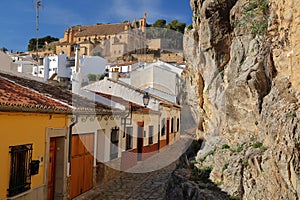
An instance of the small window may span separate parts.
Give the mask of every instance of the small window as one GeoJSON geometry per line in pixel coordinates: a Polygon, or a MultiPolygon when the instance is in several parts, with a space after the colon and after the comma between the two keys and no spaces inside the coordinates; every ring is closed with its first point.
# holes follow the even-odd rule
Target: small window
{"type": "Polygon", "coordinates": [[[119,141],[119,128],[115,127],[116,128],[112,128],[111,135],[111,142],[114,143],[118,143],[119,141]]]}
{"type": "Polygon", "coordinates": [[[133,147],[133,127],[127,127],[126,130],[126,150],[132,149],[133,147]]]}
{"type": "Polygon", "coordinates": [[[8,197],[11,197],[15,195],[19,194],[28,190],[31,188],[31,178],[30,169],[32,158],[32,144],[25,144],[27,145],[10,146],[10,177],[9,182],[8,197]]]}
{"type": "Polygon", "coordinates": [[[149,126],[149,145],[152,144],[153,144],[153,126],[149,126]]]}
{"type": "Polygon", "coordinates": [[[180,128],[180,120],[181,119],[177,118],[177,132],[179,132],[180,128]]]}

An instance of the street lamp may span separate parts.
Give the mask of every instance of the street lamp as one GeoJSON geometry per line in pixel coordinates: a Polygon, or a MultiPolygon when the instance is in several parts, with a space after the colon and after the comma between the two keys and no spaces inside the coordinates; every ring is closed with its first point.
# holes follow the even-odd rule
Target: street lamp
{"type": "Polygon", "coordinates": [[[147,91],[143,96],[143,101],[145,108],[147,107],[149,103],[150,97],[147,91]]]}

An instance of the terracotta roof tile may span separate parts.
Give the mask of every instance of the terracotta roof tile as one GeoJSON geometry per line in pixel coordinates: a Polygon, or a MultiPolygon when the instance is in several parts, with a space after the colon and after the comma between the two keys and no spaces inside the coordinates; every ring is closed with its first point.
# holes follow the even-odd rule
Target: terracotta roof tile
{"type": "MultiPolygon", "coordinates": [[[[21,92],[25,99],[28,91],[35,92],[36,95],[42,95],[45,97],[41,100],[38,98],[34,98],[32,101],[28,99],[27,101],[29,105],[30,104],[37,102],[42,105],[48,105],[46,100],[52,99],[67,105],[79,111],[94,111],[92,110],[98,111],[111,112],[112,108],[99,102],[95,102],[83,97],[72,93],[72,92],[57,86],[50,85],[45,83],[29,79],[20,77],[13,75],[0,72],[0,79],[7,79],[11,81],[26,88],[30,88],[31,90],[27,89],[21,92]]],[[[13,98],[19,98],[18,95],[21,90],[17,90],[19,91],[11,97],[5,96],[5,92],[9,92],[11,89],[7,86],[2,86],[2,82],[0,87],[6,89],[0,93],[3,100],[8,101],[14,102],[13,98]],[[3,98],[2,96],[3,93],[3,98]]],[[[50,104],[53,105],[55,104],[50,104]]]]}
{"type": "Polygon", "coordinates": [[[128,25],[124,23],[119,23],[121,24],[102,24],[89,26],[85,26],[79,27],[81,31],[74,35],[77,37],[93,36],[98,35],[111,35],[120,33],[125,31],[125,26],[129,26],[128,25]]]}
{"type": "Polygon", "coordinates": [[[0,108],[10,108],[8,107],[14,108],[18,108],[46,110],[52,110],[53,112],[70,111],[71,111],[71,107],[42,95],[36,92],[22,86],[2,77],[0,77],[0,108]]]}

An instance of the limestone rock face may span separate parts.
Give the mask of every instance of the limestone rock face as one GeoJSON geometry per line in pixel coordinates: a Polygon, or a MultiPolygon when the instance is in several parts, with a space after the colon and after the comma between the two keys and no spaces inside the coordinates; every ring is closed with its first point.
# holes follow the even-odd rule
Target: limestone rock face
{"type": "Polygon", "coordinates": [[[187,95],[187,100],[193,109],[193,115],[198,121],[198,131],[205,139],[203,147],[198,154],[198,167],[213,166],[211,178],[214,182],[219,183],[221,188],[231,195],[244,199],[300,199],[300,133],[299,129],[300,109],[300,11],[300,1],[290,0],[255,0],[251,1],[243,0],[191,0],[191,7],[193,11],[193,28],[185,32],[184,49],[188,65],[185,74],[185,80],[187,95]]]}

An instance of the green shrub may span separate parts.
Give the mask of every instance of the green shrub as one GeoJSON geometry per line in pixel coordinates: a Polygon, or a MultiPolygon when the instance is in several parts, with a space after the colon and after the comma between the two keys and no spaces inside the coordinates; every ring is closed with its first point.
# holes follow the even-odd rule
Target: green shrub
{"type": "Polygon", "coordinates": [[[263,145],[264,144],[260,142],[256,142],[251,146],[254,148],[261,148],[263,145]]]}
{"type": "Polygon", "coordinates": [[[287,114],[286,117],[289,118],[296,118],[297,116],[298,115],[294,112],[291,112],[287,114]]]}
{"type": "Polygon", "coordinates": [[[227,144],[223,144],[221,148],[222,149],[230,149],[230,146],[227,144]]]}
{"type": "Polygon", "coordinates": [[[208,156],[213,155],[215,154],[215,150],[210,150],[212,151],[207,152],[203,157],[198,160],[201,162],[203,162],[208,156]]]}
{"type": "Polygon", "coordinates": [[[224,172],[228,167],[229,163],[225,163],[223,167],[222,168],[222,172],[224,172]]]}

